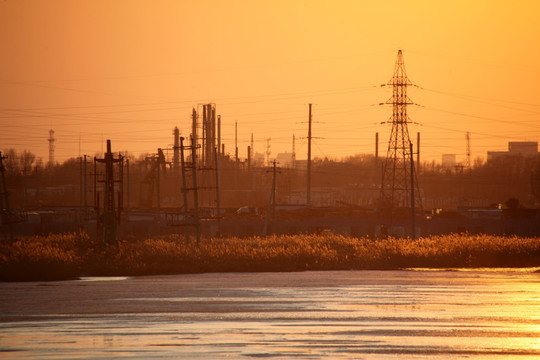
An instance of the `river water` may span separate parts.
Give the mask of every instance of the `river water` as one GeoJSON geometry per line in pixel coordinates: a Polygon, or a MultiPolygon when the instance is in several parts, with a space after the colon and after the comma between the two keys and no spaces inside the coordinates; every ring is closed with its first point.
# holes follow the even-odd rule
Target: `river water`
{"type": "Polygon", "coordinates": [[[398,271],[343,271],[280,273],[229,273],[122,278],[84,278],[75,281],[19,283],[0,283],[0,359],[107,359],[111,358],[150,359],[186,358],[191,359],[238,359],[261,358],[328,359],[540,359],[540,273],[535,269],[503,269],[445,270],[414,269],[398,271]]]}

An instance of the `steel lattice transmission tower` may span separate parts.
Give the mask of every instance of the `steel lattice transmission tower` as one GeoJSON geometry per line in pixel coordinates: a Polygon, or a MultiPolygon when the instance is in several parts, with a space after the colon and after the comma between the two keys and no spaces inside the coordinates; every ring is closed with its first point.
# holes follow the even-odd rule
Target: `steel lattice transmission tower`
{"type": "Polygon", "coordinates": [[[391,119],[392,127],[386,159],[383,165],[380,199],[380,209],[387,212],[394,213],[400,210],[411,209],[412,199],[414,196],[414,208],[421,209],[421,200],[416,179],[413,160],[412,148],[407,125],[409,121],[407,113],[407,105],[413,104],[407,95],[407,87],[412,85],[406,74],[402,51],[399,49],[398,53],[393,76],[387,85],[392,85],[393,89],[393,96],[385,103],[392,104],[392,115],[391,119]]]}

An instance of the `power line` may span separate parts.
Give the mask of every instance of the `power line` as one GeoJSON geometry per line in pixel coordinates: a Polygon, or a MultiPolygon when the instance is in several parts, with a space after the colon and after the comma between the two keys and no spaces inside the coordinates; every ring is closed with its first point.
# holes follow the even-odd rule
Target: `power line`
{"type": "MultiPolygon", "coordinates": [[[[421,106],[424,108],[428,110],[440,112],[455,115],[472,118],[477,118],[477,119],[493,121],[507,124],[516,125],[516,121],[511,121],[476,115],[467,114],[453,111],[441,109],[429,106],[421,106]]],[[[525,123],[522,123],[518,125],[525,126],[535,128],[540,128],[540,125],[533,125],[525,123]]]]}
{"type": "Polygon", "coordinates": [[[540,104],[535,104],[519,102],[491,98],[487,98],[450,92],[432,89],[416,86],[419,89],[435,93],[466,100],[473,102],[477,102],[510,109],[538,114],[540,113],[540,111],[518,108],[500,104],[505,103],[536,107],[540,107],[540,104]]]}

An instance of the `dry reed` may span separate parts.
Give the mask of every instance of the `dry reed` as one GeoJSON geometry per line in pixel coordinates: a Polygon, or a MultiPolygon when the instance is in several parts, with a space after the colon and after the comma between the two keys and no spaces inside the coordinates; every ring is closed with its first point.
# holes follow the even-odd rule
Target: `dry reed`
{"type": "Polygon", "coordinates": [[[378,239],[347,237],[333,234],[315,235],[295,235],[241,238],[235,237],[202,239],[199,244],[176,235],[138,241],[121,241],[118,247],[104,247],[93,241],[84,233],[28,237],[11,242],[0,243],[0,280],[7,281],[49,280],[74,278],[84,275],[142,275],[217,272],[246,272],[365,269],[394,269],[426,267],[432,268],[483,267],[531,267],[540,266],[540,239],[483,235],[447,235],[427,237],[416,240],[398,238],[378,239]]]}

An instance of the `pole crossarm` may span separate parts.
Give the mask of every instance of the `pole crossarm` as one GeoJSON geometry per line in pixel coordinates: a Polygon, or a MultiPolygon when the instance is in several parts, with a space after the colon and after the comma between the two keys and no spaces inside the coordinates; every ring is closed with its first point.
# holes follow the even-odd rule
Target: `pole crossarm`
{"type": "Polygon", "coordinates": [[[411,164],[411,160],[413,156],[411,142],[407,125],[410,121],[407,114],[407,105],[415,104],[411,100],[407,95],[407,87],[412,85],[412,82],[408,79],[405,68],[402,51],[399,49],[398,53],[393,76],[387,84],[392,86],[393,95],[386,103],[392,105],[392,115],[391,119],[392,127],[388,146],[386,159],[383,165],[379,208],[392,214],[400,210],[413,208],[421,209],[421,200],[414,168],[411,164]]]}

